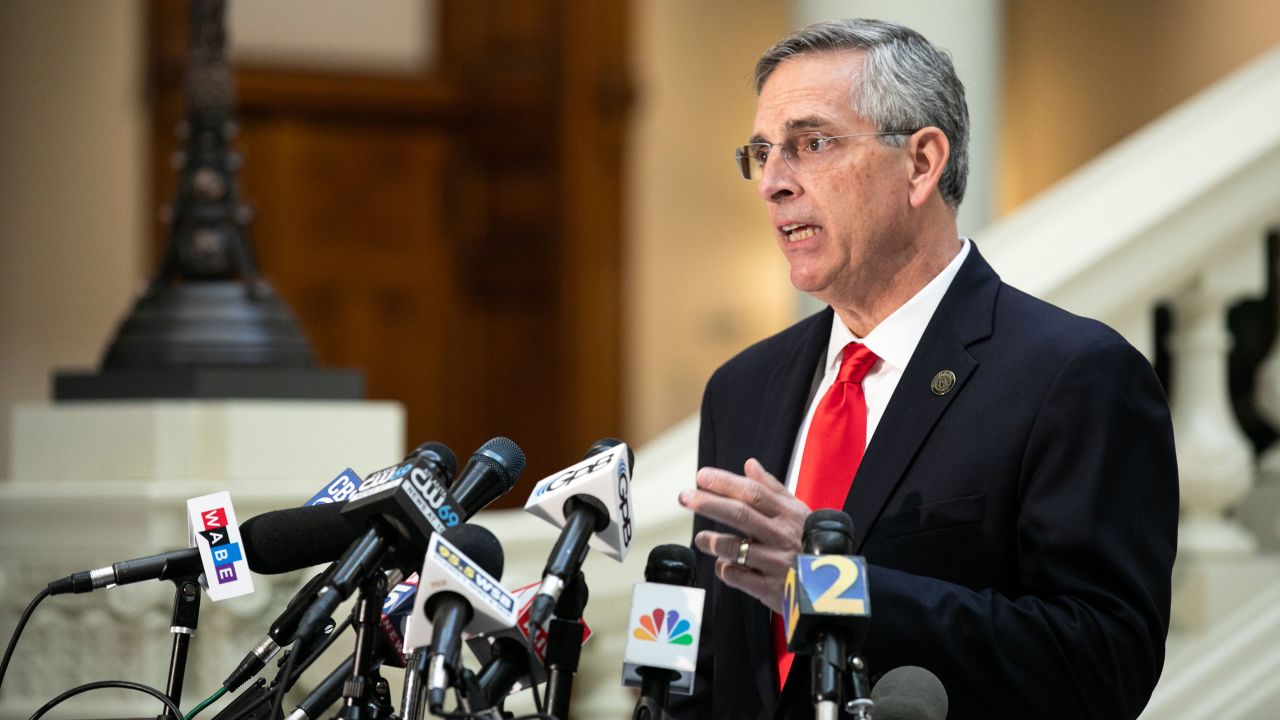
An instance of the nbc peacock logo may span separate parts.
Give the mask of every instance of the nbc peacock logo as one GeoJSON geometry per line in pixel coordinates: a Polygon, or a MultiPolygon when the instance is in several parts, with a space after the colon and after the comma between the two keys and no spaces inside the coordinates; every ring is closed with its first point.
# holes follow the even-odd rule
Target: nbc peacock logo
{"type": "Polygon", "coordinates": [[[656,608],[646,615],[642,615],[639,620],[640,626],[633,630],[633,636],[640,641],[658,642],[664,636],[668,644],[685,645],[692,645],[694,641],[691,631],[691,625],[689,621],[681,618],[678,611],[656,608]]]}

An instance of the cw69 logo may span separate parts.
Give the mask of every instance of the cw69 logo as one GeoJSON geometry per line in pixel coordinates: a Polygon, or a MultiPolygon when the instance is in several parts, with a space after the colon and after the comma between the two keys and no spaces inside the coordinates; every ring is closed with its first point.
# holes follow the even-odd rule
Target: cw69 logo
{"type": "Polygon", "coordinates": [[[429,506],[434,509],[437,515],[447,526],[452,527],[458,525],[461,521],[459,514],[453,509],[452,505],[447,502],[449,498],[447,490],[431,476],[419,468],[415,468],[411,475],[411,479],[422,492],[425,499],[429,506]]]}

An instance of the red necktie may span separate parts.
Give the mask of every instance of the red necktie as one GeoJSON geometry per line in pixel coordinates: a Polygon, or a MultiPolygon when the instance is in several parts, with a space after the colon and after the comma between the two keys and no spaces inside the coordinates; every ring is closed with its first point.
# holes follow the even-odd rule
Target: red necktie
{"type": "MultiPolygon", "coordinates": [[[[862,380],[879,358],[862,343],[850,343],[844,347],[838,377],[817,406],[806,436],[795,495],[812,509],[842,509],[865,449],[867,410],[862,380]]],[[[774,614],[773,621],[775,657],[778,665],[779,689],[784,685],[794,656],[786,650],[785,627],[781,616],[774,614]]]]}

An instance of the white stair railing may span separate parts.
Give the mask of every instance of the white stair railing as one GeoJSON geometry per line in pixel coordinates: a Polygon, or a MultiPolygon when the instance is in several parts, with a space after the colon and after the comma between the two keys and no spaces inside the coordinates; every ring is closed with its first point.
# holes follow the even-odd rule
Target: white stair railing
{"type": "MultiPolygon", "coordinates": [[[[1280,225],[1280,49],[1263,56],[1120,143],[1024,207],[975,235],[984,255],[1008,283],[1076,313],[1100,319],[1116,328],[1149,357],[1154,357],[1153,311],[1160,302],[1174,307],[1171,355],[1173,408],[1183,500],[1181,557],[1246,559],[1254,554],[1254,539],[1229,513],[1252,488],[1256,462],[1228,405],[1226,311],[1236,300],[1261,294],[1265,286],[1264,244],[1268,229],[1280,225]]],[[[1275,613],[1278,597],[1242,608],[1210,634],[1180,639],[1184,654],[1196,662],[1170,662],[1146,718],[1253,717],[1228,708],[1230,693],[1203,693],[1205,672],[1234,688],[1234,667],[1248,663],[1248,696],[1259,702],[1280,698],[1280,674],[1266,670],[1280,666],[1280,616],[1275,613]]],[[[637,518],[642,546],[688,541],[690,519],[673,506],[676,492],[691,485],[696,453],[696,418],[689,418],[654,443],[664,450],[637,462],[637,491],[663,504],[656,516],[637,518]]],[[[602,605],[609,608],[578,701],[603,717],[625,712],[628,698],[618,696],[616,685],[625,626],[611,623],[627,601],[630,584],[641,577],[639,570],[592,577],[592,612],[602,605]]],[[[1268,386],[1280,398],[1280,371],[1268,386]]]]}

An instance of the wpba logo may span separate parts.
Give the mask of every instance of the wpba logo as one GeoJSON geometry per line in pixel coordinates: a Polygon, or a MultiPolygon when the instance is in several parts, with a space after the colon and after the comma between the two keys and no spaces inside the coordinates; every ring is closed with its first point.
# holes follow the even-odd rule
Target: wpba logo
{"type": "Polygon", "coordinates": [[[694,639],[690,631],[691,625],[689,621],[681,618],[678,611],[656,608],[646,615],[642,615],[639,619],[640,627],[633,629],[633,635],[637,640],[653,642],[658,642],[664,638],[666,643],[678,645],[692,645],[694,639]]]}

